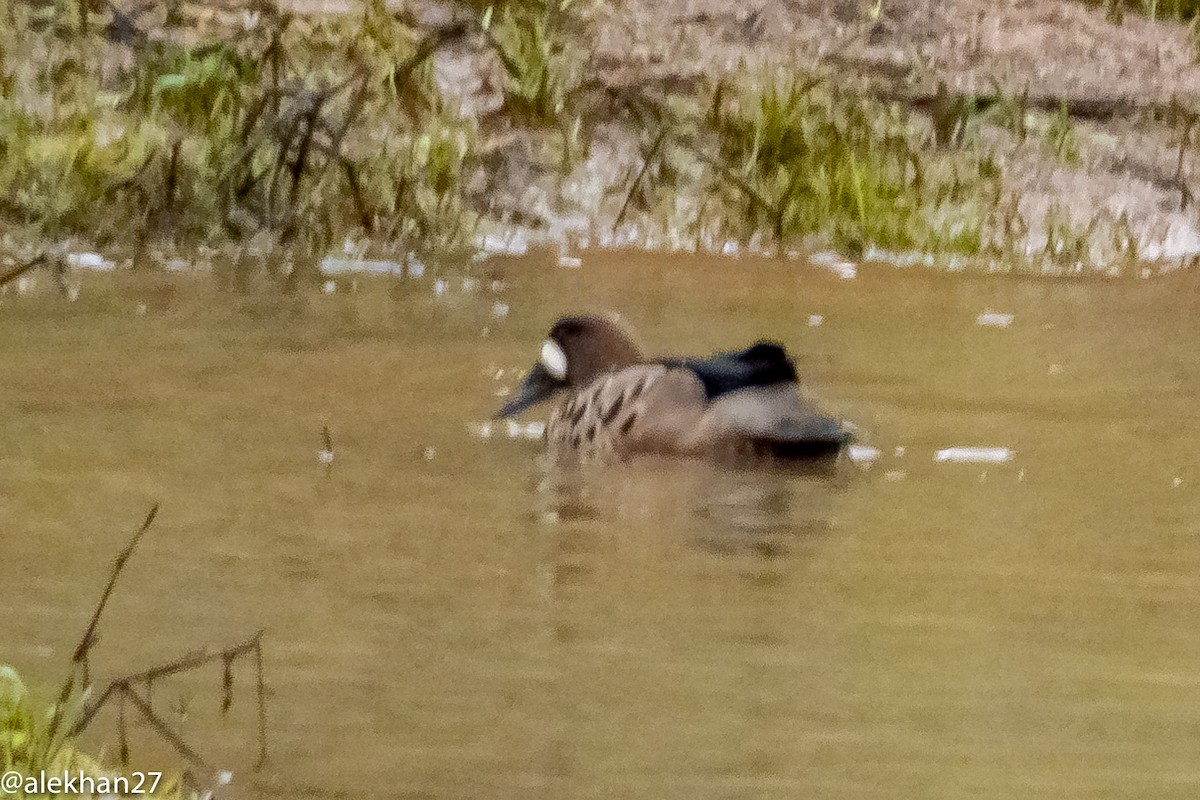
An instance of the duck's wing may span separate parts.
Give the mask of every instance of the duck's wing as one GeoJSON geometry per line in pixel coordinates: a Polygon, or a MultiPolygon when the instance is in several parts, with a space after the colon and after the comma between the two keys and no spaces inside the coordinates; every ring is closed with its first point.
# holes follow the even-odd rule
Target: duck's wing
{"type": "Polygon", "coordinates": [[[753,386],[726,393],[711,402],[697,430],[697,437],[716,449],[748,450],[788,458],[817,457],[836,453],[851,439],[839,421],[823,413],[809,400],[801,395],[796,383],[777,383],[769,386],[753,386]]]}
{"type": "Polygon", "coordinates": [[[685,368],[693,372],[703,385],[706,396],[711,401],[730,393],[753,387],[762,387],[785,383],[796,384],[797,378],[794,363],[782,344],[763,341],[743,350],[718,353],[706,358],[694,358],[671,360],[664,362],[670,366],[685,368]]]}

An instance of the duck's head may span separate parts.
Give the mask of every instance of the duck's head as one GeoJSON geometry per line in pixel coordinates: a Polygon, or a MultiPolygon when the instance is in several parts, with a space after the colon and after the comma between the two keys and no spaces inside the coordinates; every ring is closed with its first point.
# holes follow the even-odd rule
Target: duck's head
{"type": "Polygon", "coordinates": [[[643,358],[641,352],[631,335],[616,321],[596,316],[572,316],[560,318],[553,326],[541,347],[538,361],[524,378],[514,398],[498,412],[497,417],[512,417],[551,397],[562,389],[585,387],[602,374],[636,364],[643,358]]]}

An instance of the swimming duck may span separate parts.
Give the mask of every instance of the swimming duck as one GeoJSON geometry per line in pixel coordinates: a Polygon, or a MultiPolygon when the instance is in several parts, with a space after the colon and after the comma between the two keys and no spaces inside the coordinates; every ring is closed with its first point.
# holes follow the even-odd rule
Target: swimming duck
{"type": "Polygon", "coordinates": [[[539,360],[525,377],[514,398],[499,411],[497,417],[512,417],[554,396],[563,397],[546,424],[545,439],[550,454],[590,462],[623,461],[640,454],[741,459],[748,457],[791,460],[828,459],[838,454],[850,437],[839,423],[800,395],[795,365],[782,344],[763,340],[741,351],[722,352],[705,358],[645,358],[630,334],[615,321],[595,316],[567,316],[556,321],[541,347],[539,360]]]}

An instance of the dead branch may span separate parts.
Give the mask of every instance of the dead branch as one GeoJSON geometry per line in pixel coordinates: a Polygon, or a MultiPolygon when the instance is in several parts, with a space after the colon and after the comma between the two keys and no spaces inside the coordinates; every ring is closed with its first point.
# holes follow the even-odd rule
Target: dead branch
{"type": "Polygon", "coordinates": [[[126,546],[118,555],[115,561],[107,583],[88,625],[72,657],[72,664],[83,666],[83,682],[85,686],[89,681],[87,657],[96,640],[95,636],[97,627],[110,596],[121,573],[136,547],[153,522],[159,510],[159,505],[155,504],[150,510],[142,524],[126,546]]]}
{"type": "Polygon", "coordinates": [[[44,253],[40,253],[31,260],[12,269],[0,276],[0,288],[16,280],[26,273],[48,262],[48,256],[44,253]]]}
{"type": "Polygon", "coordinates": [[[153,683],[162,678],[194,670],[200,667],[217,661],[230,662],[238,657],[252,652],[261,647],[261,641],[264,631],[260,630],[244,641],[218,650],[205,649],[191,652],[171,661],[137,672],[112,679],[93,701],[87,705],[71,731],[75,736],[88,726],[97,713],[120,691],[137,686],[144,686],[148,692],[153,683]]]}

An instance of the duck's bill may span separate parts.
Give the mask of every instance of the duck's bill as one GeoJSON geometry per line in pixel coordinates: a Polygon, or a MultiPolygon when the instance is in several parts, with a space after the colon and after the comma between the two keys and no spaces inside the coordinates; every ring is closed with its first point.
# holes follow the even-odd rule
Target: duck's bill
{"type": "Polygon", "coordinates": [[[528,373],[517,390],[517,395],[496,414],[497,418],[513,417],[534,406],[548,399],[565,386],[564,382],[554,377],[542,364],[538,363],[528,373]]]}

